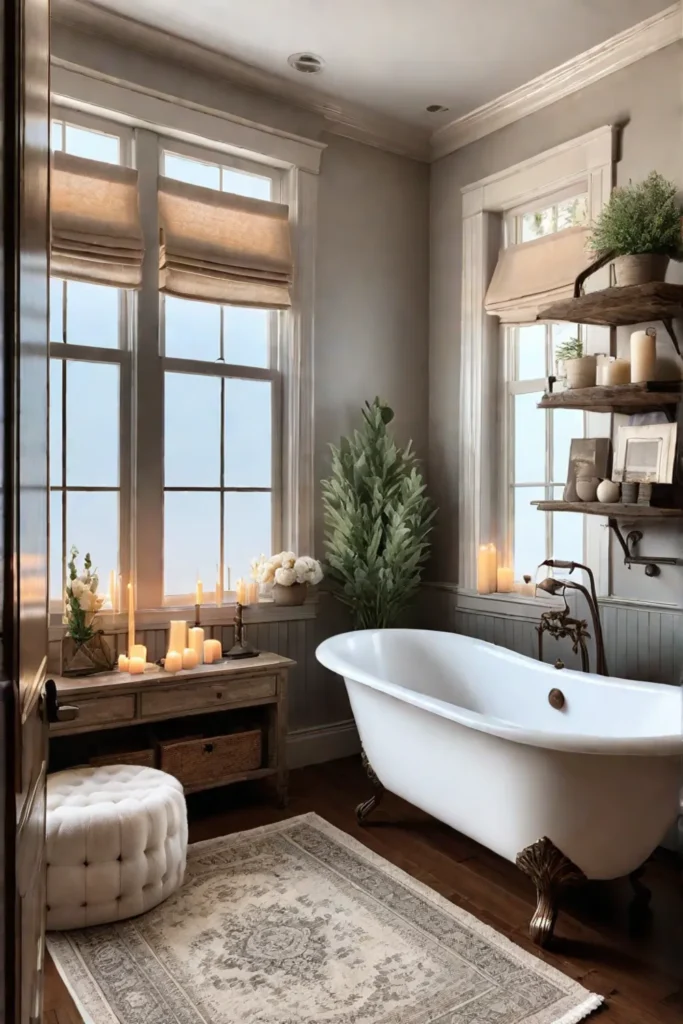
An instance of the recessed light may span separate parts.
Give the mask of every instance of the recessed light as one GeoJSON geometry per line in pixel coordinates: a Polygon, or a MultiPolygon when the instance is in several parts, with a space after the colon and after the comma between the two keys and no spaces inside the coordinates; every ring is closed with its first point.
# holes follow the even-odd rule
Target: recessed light
{"type": "Polygon", "coordinates": [[[287,62],[291,67],[300,72],[306,74],[312,74],[319,73],[323,70],[325,63],[323,59],[319,56],[310,52],[303,52],[290,55],[287,62]]]}
{"type": "Polygon", "coordinates": [[[439,104],[431,104],[426,107],[426,111],[430,113],[439,113],[447,111],[449,108],[446,106],[439,104]]]}

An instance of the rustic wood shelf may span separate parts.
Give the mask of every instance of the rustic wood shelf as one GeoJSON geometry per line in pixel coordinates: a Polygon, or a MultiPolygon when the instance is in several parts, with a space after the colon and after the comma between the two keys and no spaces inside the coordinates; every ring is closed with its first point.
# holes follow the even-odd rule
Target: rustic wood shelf
{"type": "Polygon", "coordinates": [[[657,320],[663,322],[680,357],[681,354],[678,341],[673,328],[673,320],[683,318],[683,286],[661,282],[652,282],[648,284],[609,288],[554,303],[539,313],[537,320],[566,321],[574,323],[611,327],[626,326],[657,320]]]}
{"type": "Polygon", "coordinates": [[[671,381],[659,381],[637,384],[598,386],[545,393],[537,408],[551,408],[574,409],[596,412],[629,414],[651,411],[679,403],[683,397],[683,382],[671,381]]]}
{"type": "Polygon", "coordinates": [[[667,520],[683,518],[683,508],[664,508],[634,504],[590,502],[574,502],[546,500],[530,502],[541,511],[559,512],[564,511],[592,515],[600,515],[612,518],[658,520],[667,520]]]}

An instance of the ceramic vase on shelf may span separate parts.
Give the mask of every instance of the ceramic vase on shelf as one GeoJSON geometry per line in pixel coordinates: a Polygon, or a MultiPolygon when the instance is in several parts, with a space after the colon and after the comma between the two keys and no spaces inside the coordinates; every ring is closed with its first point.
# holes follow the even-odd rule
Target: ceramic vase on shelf
{"type": "Polygon", "coordinates": [[[597,489],[597,501],[607,504],[618,503],[620,499],[621,491],[619,483],[606,479],[601,481],[597,489]]]}
{"type": "Polygon", "coordinates": [[[584,502],[595,502],[597,493],[598,487],[600,482],[598,477],[582,477],[576,479],[576,489],[578,500],[584,502]]]}
{"type": "Polygon", "coordinates": [[[617,286],[622,287],[645,284],[665,280],[668,267],[670,261],[669,256],[653,253],[618,256],[613,262],[614,266],[617,286]]]}
{"type": "Polygon", "coordinates": [[[566,374],[567,384],[570,389],[593,387],[596,383],[597,360],[595,356],[588,355],[578,358],[565,360],[564,363],[566,374]]]}
{"type": "Polygon", "coordinates": [[[274,603],[283,606],[302,606],[306,599],[308,584],[304,583],[294,583],[288,587],[274,582],[271,593],[274,603]]]}

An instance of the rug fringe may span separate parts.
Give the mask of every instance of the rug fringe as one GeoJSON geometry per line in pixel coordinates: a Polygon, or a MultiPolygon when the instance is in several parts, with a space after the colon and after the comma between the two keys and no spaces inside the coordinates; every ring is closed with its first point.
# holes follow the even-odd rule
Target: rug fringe
{"type": "Polygon", "coordinates": [[[604,997],[592,993],[579,1007],[571,1010],[555,1021],[554,1024],[578,1024],[601,1007],[604,1001],[604,997]]]}

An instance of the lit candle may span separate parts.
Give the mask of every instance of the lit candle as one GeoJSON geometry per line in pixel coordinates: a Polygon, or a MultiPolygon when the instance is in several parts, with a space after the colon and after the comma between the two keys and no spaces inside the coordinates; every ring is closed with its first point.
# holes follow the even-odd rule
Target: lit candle
{"type": "Polygon", "coordinates": [[[118,615],[121,612],[122,600],[122,578],[121,574],[118,574],[116,582],[115,605],[115,610],[118,615]]]}
{"type": "Polygon", "coordinates": [[[184,650],[187,645],[187,622],[179,620],[171,620],[169,623],[169,632],[168,649],[172,651],[177,652],[184,650]]]}
{"type": "Polygon", "coordinates": [[[616,385],[627,384],[631,382],[631,365],[630,360],[618,358],[608,364],[606,368],[607,385],[616,385]]]}
{"type": "Polygon", "coordinates": [[[255,582],[249,582],[247,586],[247,604],[254,604],[258,603],[259,599],[259,583],[255,582]]]}
{"type": "Polygon", "coordinates": [[[182,669],[193,669],[197,667],[199,658],[196,651],[194,648],[188,647],[183,650],[182,659],[182,669]]]}
{"type": "Polygon", "coordinates": [[[236,602],[243,605],[247,605],[247,594],[245,581],[240,577],[236,582],[235,588],[236,602]]]}
{"type": "Polygon", "coordinates": [[[519,586],[519,592],[522,596],[535,597],[535,585],[530,575],[525,575],[519,586]]]}
{"type": "Polygon", "coordinates": [[[182,656],[178,651],[172,650],[168,650],[164,663],[165,671],[173,673],[179,671],[182,667],[182,656]]]}
{"type": "Polygon", "coordinates": [[[147,649],[145,645],[139,644],[133,644],[129,651],[129,657],[131,658],[135,657],[143,659],[146,663],[147,657],[147,649]]]}
{"type": "Polygon", "coordinates": [[[210,638],[204,641],[204,664],[212,664],[215,662],[220,660],[222,656],[222,647],[219,640],[210,638]]]}
{"type": "Polygon", "coordinates": [[[141,674],[144,672],[146,663],[144,659],[140,657],[131,657],[129,660],[129,666],[128,670],[130,674],[141,674]]]}
{"type": "Polygon", "coordinates": [[[129,672],[129,658],[125,654],[121,654],[118,659],[118,668],[119,672],[129,672]]]}
{"type": "Polygon", "coordinates": [[[130,652],[135,644],[135,622],[134,599],[133,585],[129,582],[127,587],[128,593],[128,651],[130,652]]]}
{"type": "Polygon", "coordinates": [[[116,611],[116,575],[113,569],[111,570],[109,576],[109,599],[112,611],[116,611]]]}
{"type": "Polygon", "coordinates": [[[512,568],[502,567],[497,568],[497,591],[501,593],[509,593],[513,591],[514,583],[514,576],[512,568]]]}
{"type": "Polygon", "coordinates": [[[203,585],[201,581],[197,580],[196,586],[195,597],[195,605],[203,605],[203,585]]]}
{"type": "Polygon", "coordinates": [[[215,593],[215,603],[219,608],[223,603],[223,580],[221,568],[217,566],[217,575],[215,593]]]}
{"type": "Polygon", "coordinates": [[[192,649],[196,652],[199,665],[203,663],[204,628],[198,627],[191,627],[188,632],[188,647],[192,649]]]}
{"type": "Polygon", "coordinates": [[[656,330],[651,328],[647,331],[641,331],[633,332],[630,337],[631,371],[631,383],[642,383],[655,380],[656,360],[656,330]]]}
{"type": "Polygon", "coordinates": [[[477,592],[480,594],[490,594],[489,562],[488,545],[480,545],[477,560],[477,592]]]}

